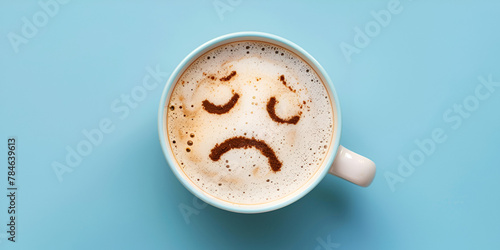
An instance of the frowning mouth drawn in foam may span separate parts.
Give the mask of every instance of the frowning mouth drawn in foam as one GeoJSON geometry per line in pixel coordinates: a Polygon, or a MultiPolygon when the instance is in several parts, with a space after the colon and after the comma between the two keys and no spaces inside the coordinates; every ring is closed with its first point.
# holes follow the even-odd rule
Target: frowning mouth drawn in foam
{"type": "MultiPolygon", "coordinates": [[[[209,157],[212,161],[219,161],[222,155],[233,149],[238,149],[242,148],[244,149],[255,148],[261,152],[261,154],[267,158],[272,171],[276,172],[281,171],[282,163],[276,155],[274,150],[263,140],[259,140],[254,138],[248,138],[241,136],[236,136],[228,139],[221,143],[217,143],[211,150],[209,157]]],[[[220,105],[216,105],[205,99],[202,103],[203,109],[209,113],[220,115],[227,113],[235,106],[240,97],[239,93],[233,93],[232,97],[226,104],[220,105]]],[[[276,113],[275,107],[277,103],[276,97],[272,96],[267,103],[266,108],[270,118],[277,123],[288,124],[292,124],[294,125],[298,123],[300,119],[301,111],[299,114],[287,119],[280,118],[276,113]]],[[[237,71],[232,71],[229,75],[219,78],[219,81],[230,81],[233,77],[237,75],[237,71]]],[[[279,79],[286,87],[287,85],[284,74],[279,77],[279,79]]],[[[208,77],[208,79],[217,80],[213,75],[208,77]]],[[[295,90],[288,86],[291,92],[295,92],[295,90]]]]}

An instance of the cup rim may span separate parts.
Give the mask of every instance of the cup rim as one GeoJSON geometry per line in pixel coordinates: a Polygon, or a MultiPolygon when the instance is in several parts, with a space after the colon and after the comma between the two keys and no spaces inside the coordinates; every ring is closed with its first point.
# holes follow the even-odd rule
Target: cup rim
{"type": "Polygon", "coordinates": [[[295,43],[281,37],[267,33],[250,31],[232,33],[220,36],[202,44],[186,56],[178,65],[172,73],[166,83],[161,98],[158,113],[158,126],[159,138],[163,153],[171,170],[186,189],[205,202],[219,208],[229,211],[240,213],[261,213],[276,210],[291,204],[303,197],[319,184],[319,183],[326,175],[335,158],[340,144],[341,130],[341,112],[339,100],[336,91],[330,78],[322,66],[307,52],[295,43]],[[290,194],[284,197],[272,202],[257,205],[248,205],[234,204],[222,201],[201,190],[193,184],[188,179],[176,164],[165,133],[165,126],[166,121],[164,117],[166,105],[175,84],[178,79],[189,65],[200,56],[206,52],[220,45],[233,42],[232,40],[236,41],[253,40],[268,42],[284,47],[297,54],[315,69],[328,91],[335,106],[333,109],[336,114],[334,114],[334,135],[327,158],[323,161],[323,165],[317,172],[314,180],[310,180],[306,183],[307,187],[302,187],[290,194]]]}

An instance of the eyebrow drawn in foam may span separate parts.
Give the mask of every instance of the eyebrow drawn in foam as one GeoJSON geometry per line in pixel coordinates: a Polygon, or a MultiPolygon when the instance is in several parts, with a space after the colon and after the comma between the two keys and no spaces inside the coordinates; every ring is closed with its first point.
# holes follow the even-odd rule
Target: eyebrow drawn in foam
{"type": "Polygon", "coordinates": [[[233,71],[228,75],[219,79],[221,81],[229,81],[232,77],[236,75],[236,71],[233,71]]]}
{"type": "Polygon", "coordinates": [[[226,104],[222,105],[216,105],[205,99],[202,103],[203,108],[208,112],[210,113],[217,114],[223,114],[229,112],[235,105],[240,97],[238,93],[235,93],[232,97],[226,104]]]}

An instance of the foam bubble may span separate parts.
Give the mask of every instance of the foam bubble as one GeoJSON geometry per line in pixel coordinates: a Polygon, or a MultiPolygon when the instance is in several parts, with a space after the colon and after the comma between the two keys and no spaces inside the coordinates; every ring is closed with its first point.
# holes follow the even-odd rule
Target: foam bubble
{"type": "Polygon", "coordinates": [[[235,42],[218,47],[201,56],[185,71],[175,86],[167,107],[167,125],[168,137],[174,156],[184,172],[200,189],[222,200],[242,204],[253,204],[270,202],[288,195],[303,186],[319,168],[326,155],[333,132],[333,111],[327,90],[311,67],[301,59],[287,50],[265,42],[235,42]],[[210,158],[213,148],[227,140],[236,137],[247,138],[246,142],[256,141],[263,142],[271,149],[282,164],[278,172],[270,167],[270,157],[257,148],[263,144],[246,145],[224,152],[217,161],[210,158]],[[283,121],[292,120],[296,115],[300,118],[294,123],[277,122],[269,112],[269,103],[273,96],[276,101],[272,108],[276,116],[283,121]],[[210,108],[220,108],[219,113],[209,112],[210,108]]]}

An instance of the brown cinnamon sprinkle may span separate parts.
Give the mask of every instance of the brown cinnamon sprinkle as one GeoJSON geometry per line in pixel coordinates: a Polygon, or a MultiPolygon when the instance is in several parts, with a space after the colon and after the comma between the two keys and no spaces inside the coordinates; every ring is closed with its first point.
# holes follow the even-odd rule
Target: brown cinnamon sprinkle
{"type": "Polygon", "coordinates": [[[208,112],[210,113],[219,114],[223,114],[229,112],[234,106],[238,100],[239,98],[239,94],[235,93],[231,99],[230,98],[229,102],[223,105],[216,105],[207,100],[204,100],[202,103],[203,108],[208,112]]]}
{"type": "Polygon", "coordinates": [[[281,75],[280,77],[280,81],[286,86],[287,86],[284,75],[281,75]]]}
{"type": "Polygon", "coordinates": [[[283,76],[282,74],[279,78],[279,79],[283,84],[284,85],[287,87],[288,87],[289,90],[295,93],[296,93],[296,90],[295,90],[289,86],[288,86],[286,81],[285,80],[284,74],[283,76]]]}
{"type": "Polygon", "coordinates": [[[251,147],[254,147],[260,151],[264,156],[268,158],[269,165],[274,172],[280,171],[282,164],[278,159],[273,149],[268,146],[263,140],[258,140],[254,138],[250,139],[240,136],[227,139],[220,144],[216,144],[212,150],[209,156],[214,162],[220,160],[221,156],[232,149],[237,149],[242,148],[247,149],[251,147]]]}
{"type": "Polygon", "coordinates": [[[281,118],[277,116],[275,112],[275,108],[276,102],[277,102],[275,97],[271,97],[267,104],[267,111],[269,114],[272,120],[276,121],[276,122],[280,123],[297,124],[300,118],[300,116],[294,116],[291,118],[286,120],[281,118]]]}
{"type": "Polygon", "coordinates": [[[232,77],[236,75],[236,71],[233,71],[228,75],[219,79],[221,81],[229,81],[232,77]]]}

